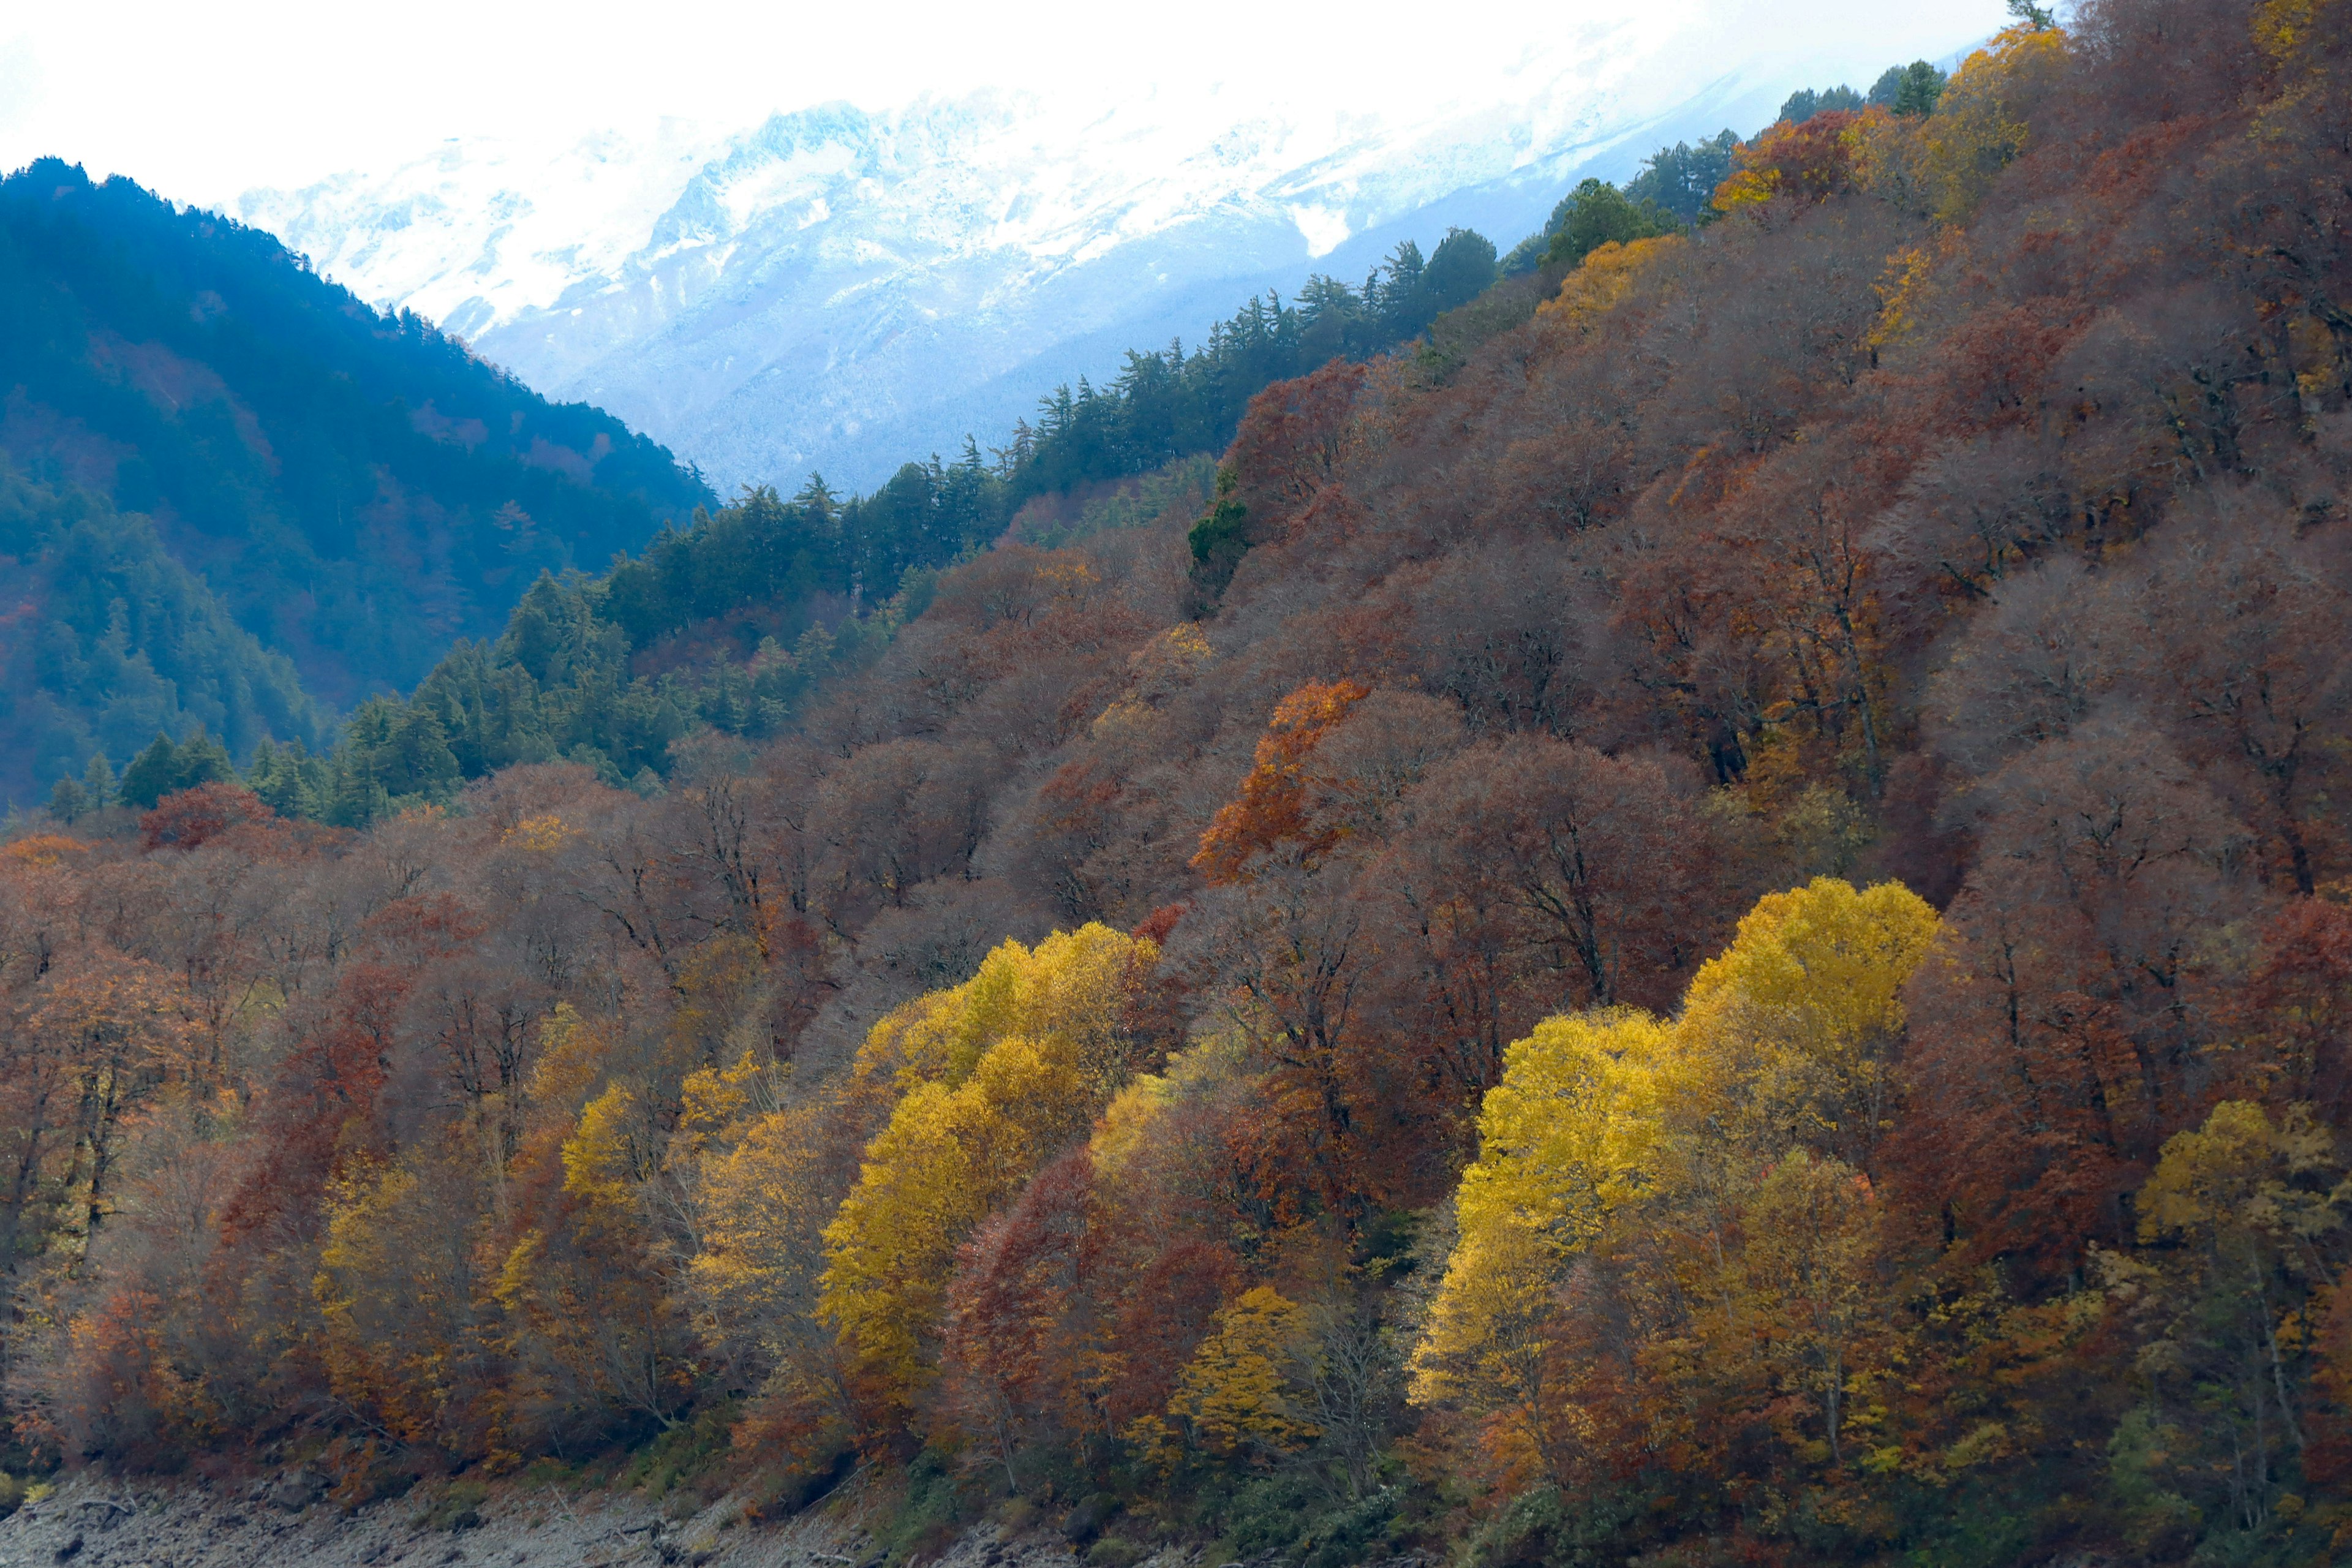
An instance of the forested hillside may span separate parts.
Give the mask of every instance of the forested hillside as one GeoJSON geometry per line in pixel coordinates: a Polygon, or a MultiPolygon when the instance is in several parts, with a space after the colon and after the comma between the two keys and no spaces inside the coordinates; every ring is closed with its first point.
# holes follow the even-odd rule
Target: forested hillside
{"type": "Polygon", "coordinates": [[[543,580],[506,628],[353,725],[364,769],[275,754],[241,788],[210,753],[166,745],[134,764],[151,807],[40,824],[0,849],[9,1468],[316,1467],[351,1504],[442,1474],[476,1485],[638,1484],[782,1513],[854,1490],[877,1510],[880,1561],[919,1563],[971,1523],[1056,1529],[1104,1568],[1130,1568],[1159,1541],[1318,1568],[1422,1553],[1464,1564],[2332,1563],[2352,1552],[2352,847],[2342,770],[2352,741],[2352,5],[2321,0],[2095,0],[2060,30],[2030,14],[1932,92],[1796,112],[1733,153],[1701,227],[1617,192],[1647,237],[1544,242],[1556,262],[1438,318],[1409,353],[1331,359],[1250,399],[1224,457],[1116,490],[1029,491],[998,546],[822,582],[769,546],[829,497],[749,498],[593,584],[543,580]],[[772,616],[804,588],[887,605],[797,630],[772,616]]]}
{"type": "Polygon", "coordinates": [[[102,497],[68,484],[53,488],[28,481],[0,459],[0,581],[6,584],[12,611],[0,633],[0,799],[28,801],[41,784],[89,773],[97,791],[112,784],[106,757],[127,758],[161,732],[208,734],[243,756],[269,738],[316,746],[327,723],[286,657],[268,649],[235,621],[201,578],[174,557],[146,518],[119,513],[102,497]]]}
{"type": "MultiPolygon", "coordinates": [[[[760,740],[792,731],[814,690],[868,664],[928,599],[937,571],[1001,542],[1050,542],[1206,501],[1218,451],[1258,391],[1341,355],[1360,359],[1428,333],[1420,353],[1443,365],[1456,338],[1525,319],[1576,255],[1547,255],[1538,272],[1497,290],[1495,247],[1475,233],[1454,231],[1425,260],[1409,241],[1359,289],[1323,277],[1299,300],[1252,300],[1193,350],[1134,352],[1112,385],[1059,387],[985,459],[971,439],[956,462],[911,461],[872,494],[839,496],[814,475],[788,500],[765,486],[658,533],[635,558],[616,558],[603,577],[542,573],[525,593],[499,638],[459,639],[406,700],[374,698],[361,704],[329,750],[280,727],[278,744],[248,756],[245,779],[279,813],[353,827],[409,805],[448,803],[459,784],[516,763],[571,759],[608,782],[649,789],[674,765],[674,745],[700,728],[760,740]]],[[[143,809],[157,798],[147,785],[99,785],[58,796],[67,813],[112,799],[143,809]]],[[[1600,226],[1654,233],[1655,221],[1607,191],[1600,226]]]]}
{"type": "MultiPolygon", "coordinates": [[[[247,643],[290,661],[309,696],[342,709],[372,691],[410,688],[458,637],[491,633],[541,572],[603,565],[711,497],[662,449],[587,405],[552,406],[415,318],[383,318],[315,275],[268,236],[196,210],[181,211],[122,178],[92,184],[79,168],[47,159],[0,181],[0,468],[6,470],[8,658],[16,675],[0,795],[21,800],[101,751],[118,766],[162,724],[231,729],[242,755],[253,739],[316,740],[306,700],[243,695],[262,676],[247,643]],[[133,515],[143,587],[114,583],[130,643],[115,655],[168,670],[168,697],[90,682],[77,664],[91,656],[50,648],[72,617],[56,597],[97,590],[70,561],[58,508],[78,516],[133,515]],[[207,633],[203,654],[186,637],[147,630],[193,613],[173,606],[209,599],[204,611],[242,632],[207,633]],[[125,740],[136,707],[146,731],[125,740]]],[[[72,636],[103,637],[108,612],[100,602],[94,626],[72,622],[72,636]]]]}

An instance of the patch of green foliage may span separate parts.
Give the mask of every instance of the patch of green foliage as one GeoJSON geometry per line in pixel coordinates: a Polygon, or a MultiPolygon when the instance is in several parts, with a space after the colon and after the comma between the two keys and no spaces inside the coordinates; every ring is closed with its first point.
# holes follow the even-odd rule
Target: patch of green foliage
{"type": "Polygon", "coordinates": [[[672,1427],[634,1451],[619,1474],[619,1482],[658,1501],[679,1498],[694,1507],[705,1505],[728,1489],[725,1470],[732,1453],[731,1429],[739,1408],[731,1402],[720,1402],[699,1411],[693,1419],[672,1427]]]}
{"type": "Polygon", "coordinates": [[[1106,1534],[1097,1540],[1086,1553],[1086,1561],[1097,1568],[1129,1568],[1150,1554],[1151,1548],[1120,1535],[1106,1534]]]}
{"type": "Polygon", "coordinates": [[[926,1560],[941,1551],[968,1519],[966,1502],[947,1456],[928,1446],[910,1461],[903,1476],[903,1486],[895,1504],[873,1531],[886,1564],[896,1565],[926,1560]]]}
{"type": "Polygon", "coordinates": [[[479,1480],[467,1479],[451,1481],[413,1518],[415,1529],[457,1531],[478,1528],[483,1522],[479,1509],[489,1498],[488,1485],[479,1480]]]}
{"type": "Polygon", "coordinates": [[[1190,1479],[1182,1523],[1188,1532],[1214,1538],[1207,1561],[1245,1560],[1272,1554],[1303,1568],[1341,1568],[1393,1553],[1404,1497],[1396,1488],[1382,1487],[1355,1500],[1335,1499],[1321,1479],[1304,1467],[1287,1467],[1259,1475],[1211,1472],[1190,1479]]]}

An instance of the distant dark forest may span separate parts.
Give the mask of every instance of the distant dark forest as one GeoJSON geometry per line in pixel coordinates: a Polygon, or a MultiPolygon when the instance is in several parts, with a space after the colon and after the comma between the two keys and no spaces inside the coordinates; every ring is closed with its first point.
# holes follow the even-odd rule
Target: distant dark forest
{"type": "Polygon", "coordinates": [[[45,159],[0,182],[0,460],[15,471],[4,501],[8,554],[0,583],[28,611],[10,618],[0,651],[19,677],[0,793],[16,796],[102,749],[116,757],[133,708],[169,726],[225,726],[232,742],[311,735],[307,702],[243,692],[257,678],[233,636],[150,645],[145,634],[210,595],[213,615],[289,661],[310,696],[341,709],[374,691],[410,687],[457,637],[491,631],[542,572],[598,567],[713,498],[661,447],[588,405],[552,405],[414,315],[383,316],[319,277],[268,234],[162,200],[124,178],[94,184],[77,167],[45,159]],[[44,607],[60,576],[59,507],[88,521],[119,513],[151,520],[140,580],[114,583],[131,662],[143,658],[171,685],[141,694],[32,647],[71,616],[44,607]]]}

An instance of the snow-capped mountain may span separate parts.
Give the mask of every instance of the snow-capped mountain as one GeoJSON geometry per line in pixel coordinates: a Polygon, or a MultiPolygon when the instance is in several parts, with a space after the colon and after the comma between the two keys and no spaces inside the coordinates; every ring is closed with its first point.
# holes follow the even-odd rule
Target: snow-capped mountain
{"type": "Polygon", "coordinates": [[[1429,246],[1452,224],[1477,227],[1505,247],[1536,227],[1567,185],[1587,172],[1620,178],[1662,142],[1763,122],[1792,86],[1872,74],[1879,63],[1964,42],[1909,17],[1791,38],[1766,7],[1665,0],[1635,16],[1575,26],[1522,50],[1501,79],[1410,105],[1289,110],[1242,88],[1147,89],[1116,100],[1004,93],[925,99],[879,112],[831,102],[729,129],[667,121],[643,137],[606,134],[547,145],[459,141],[383,175],[342,175],[297,191],[250,191],[237,208],[371,301],[431,316],[547,395],[597,403],[699,464],[715,483],[796,482],[810,470],[862,489],[908,458],[999,438],[1057,380],[1115,374],[1123,349],[1196,337],[1256,289],[1294,287],[1314,269],[1354,279],[1404,237],[1429,246]]]}

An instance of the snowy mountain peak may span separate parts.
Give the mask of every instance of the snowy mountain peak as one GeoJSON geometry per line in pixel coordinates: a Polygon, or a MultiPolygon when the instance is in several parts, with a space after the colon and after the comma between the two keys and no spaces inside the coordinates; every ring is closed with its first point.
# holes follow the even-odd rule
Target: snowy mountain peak
{"type": "Polygon", "coordinates": [[[1667,0],[1641,11],[1570,26],[1514,51],[1499,75],[1454,85],[1434,77],[1418,100],[1383,106],[1281,103],[1219,83],[1055,97],[1000,90],[919,97],[887,110],[825,101],[730,127],[665,121],[647,134],[445,142],[384,174],[342,174],[296,191],[254,190],[236,207],[371,300],[422,311],[550,395],[595,401],[693,458],[719,482],[793,481],[814,466],[849,484],[870,484],[901,458],[998,434],[1057,379],[1113,369],[1121,348],[1198,335],[1253,291],[1295,288],[1311,268],[1357,277],[1402,237],[1431,243],[1452,223],[1478,227],[1506,247],[1538,226],[1566,184],[1588,171],[1621,178],[1661,142],[1761,123],[1792,85],[1836,79],[1835,48],[1866,63],[1898,52],[1866,37],[1830,37],[1807,54],[1769,6],[1667,0]]]}

